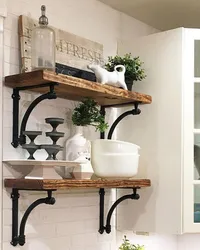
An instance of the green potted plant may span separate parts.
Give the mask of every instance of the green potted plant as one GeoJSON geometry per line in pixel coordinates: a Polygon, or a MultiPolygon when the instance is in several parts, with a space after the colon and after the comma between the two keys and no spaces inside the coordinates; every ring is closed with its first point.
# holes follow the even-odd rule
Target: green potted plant
{"type": "Polygon", "coordinates": [[[104,132],[108,127],[108,123],[106,123],[104,117],[101,113],[96,102],[93,99],[89,98],[85,98],[74,110],[72,116],[72,121],[74,125],[79,126],[86,126],[90,125],[95,127],[97,131],[104,132]]]}
{"type": "Polygon", "coordinates": [[[138,55],[138,57],[132,57],[131,53],[128,53],[121,57],[117,55],[113,57],[111,56],[108,57],[108,61],[105,65],[105,69],[106,69],[109,71],[113,71],[115,66],[118,65],[124,65],[126,69],[125,76],[125,81],[127,85],[128,90],[130,90],[132,89],[133,81],[140,81],[147,77],[146,76],[145,71],[143,67],[143,63],[140,59],[138,55]]]}
{"type": "Polygon", "coordinates": [[[145,250],[144,246],[139,245],[135,245],[131,244],[129,240],[127,238],[125,234],[123,240],[123,243],[120,245],[119,250],[145,250]]]}

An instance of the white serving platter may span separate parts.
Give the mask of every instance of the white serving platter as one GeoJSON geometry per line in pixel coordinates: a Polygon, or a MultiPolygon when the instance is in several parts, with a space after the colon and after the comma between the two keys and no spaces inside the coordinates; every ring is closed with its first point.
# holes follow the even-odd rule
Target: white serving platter
{"type": "Polygon", "coordinates": [[[25,160],[27,159],[17,160],[10,159],[2,161],[9,167],[9,168],[12,174],[15,178],[36,179],[62,179],[63,174],[64,175],[66,176],[66,171],[70,173],[73,169],[74,167],[81,166],[79,165],[85,162],[83,161],[78,161],[80,162],[72,161],[50,160],[39,161],[37,160],[25,160]]]}

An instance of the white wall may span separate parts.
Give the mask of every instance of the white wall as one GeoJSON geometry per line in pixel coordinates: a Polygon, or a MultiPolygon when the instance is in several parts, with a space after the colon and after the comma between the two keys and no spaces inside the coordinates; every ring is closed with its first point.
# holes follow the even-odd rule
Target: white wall
{"type": "MultiPolygon", "coordinates": [[[[130,40],[137,36],[146,35],[157,31],[156,30],[134,19],[114,10],[99,2],[94,0],[56,0],[58,1],[50,0],[7,0],[7,4],[8,16],[5,20],[4,57],[4,75],[19,73],[19,48],[17,26],[18,16],[22,14],[28,15],[34,18],[38,18],[41,4],[47,4],[47,14],[51,25],[98,42],[104,45],[105,56],[116,54],[117,48],[117,43],[127,39],[130,40]]],[[[111,235],[98,235],[98,219],[99,215],[98,206],[98,190],[84,191],[58,192],[55,195],[57,201],[54,206],[43,205],[35,209],[29,218],[26,230],[27,244],[23,247],[18,247],[14,249],[38,250],[87,249],[106,250],[115,249],[115,229],[111,235]]],[[[74,104],[65,100],[56,100],[52,101],[48,100],[39,105],[31,116],[28,125],[28,129],[43,130],[50,128],[44,125],[44,118],[48,116],[54,116],[66,118],[67,113],[74,104]]],[[[4,91],[3,142],[4,142],[3,153],[4,159],[13,158],[25,158],[27,154],[21,149],[15,149],[10,145],[12,133],[12,110],[11,89],[4,87],[4,91]]],[[[14,248],[9,243],[11,239],[11,206],[10,193],[5,190],[3,192],[3,250],[9,250],[14,248]]],[[[21,192],[20,205],[20,217],[28,205],[37,198],[43,197],[47,194],[38,194],[27,192],[21,192]]],[[[29,93],[22,93],[21,98],[20,117],[30,103],[37,96],[29,93]]],[[[8,168],[4,166],[3,171],[4,177],[13,177],[13,172],[8,168]]],[[[67,138],[70,134],[69,125],[66,124],[59,129],[65,132],[67,138]]],[[[113,199],[112,192],[107,191],[106,204],[109,204],[113,199]]],[[[94,135],[94,130],[86,130],[87,135],[90,139],[99,134],[94,135]]],[[[109,121],[113,120],[114,113],[109,116],[109,121]]],[[[41,137],[40,142],[46,142],[45,137],[41,137]]],[[[42,157],[46,157],[44,151],[42,157]]]]}

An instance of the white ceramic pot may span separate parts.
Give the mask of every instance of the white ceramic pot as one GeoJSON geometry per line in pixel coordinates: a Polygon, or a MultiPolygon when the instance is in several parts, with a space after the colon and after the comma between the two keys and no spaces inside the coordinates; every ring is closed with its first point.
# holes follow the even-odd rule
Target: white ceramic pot
{"type": "Polygon", "coordinates": [[[76,126],[76,131],[74,136],[67,140],[64,150],[65,154],[64,158],[68,161],[74,161],[81,162],[85,161],[85,163],[75,168],[65,168],[65,172],[61,174],[66,178],[70,178],[72,177],[78,179],[88,179],[92,176],[93,172],[93,170],[91,166],[90,161],[86,160],[90,158],[90,147],[91,149],[90,141],[85,138],[83,134],[83,127],[81,126],[76,126]]]}
{"type": "Polygon", "coordinates": [[[120,141],[114,140],[109,140],[99,139],[92,142],[91,147],[91,161],[92,165],[95,175],[99,177],[108,179],[109,178],[130,178],[136,175],[138,171],[139,156],[138,151],[140,147],[134,144],[127,142],[120,141]]]}
{"type": "Polygon", "coordinates": [[[65,160],[69,161],[73,161],[77,159],[83,153],[89,153],[87,152],[88,150],[87,140],[83,135],[83,127],[81,126],[75,126],[76,130],[75,135],[74,135],[66,141],[66,144],[64,150],[65,155],[64,156],[65,160]]]}

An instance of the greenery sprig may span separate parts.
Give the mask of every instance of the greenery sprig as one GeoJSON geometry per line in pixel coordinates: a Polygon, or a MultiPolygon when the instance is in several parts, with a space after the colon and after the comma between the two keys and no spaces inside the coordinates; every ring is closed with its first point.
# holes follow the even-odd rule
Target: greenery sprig
{"type": "Polygon", "coordinates": [[[145,250],[144,246],[139,245],[135,245],[131,244],[129,240],[127,238],[125,234],[124,237],[123,242],[119,248],[119,250],[145,250]]]}
{"type": "Polygon", "coordinates": [[[90,125],[95,127],[97,131],[104,132],[108,127],[108,123],[105,122],[105,118],[104,117],[101,113],[96,102],[92,99],[91,98],[87,98],[81,102],[74,110],[72,116],[72,120],[74,125],[79,126],[86,126],[90,125]]]}
{"type": "Polygon", "coordinates": [[[105,68],[109,71],[113,71],[115,66],[118,65],[124,65],[126,69],[125,75],[125,79],[127,80],[140,81],[145,78],[146,78],[145,70],[142,67],[143,63],[140,59],[139,57],[132,57],[131,53],[128,53],[121,57],[117,55],[113,57],[111,56],[108,57],[108,61],[105,65],[105,68]]]}

